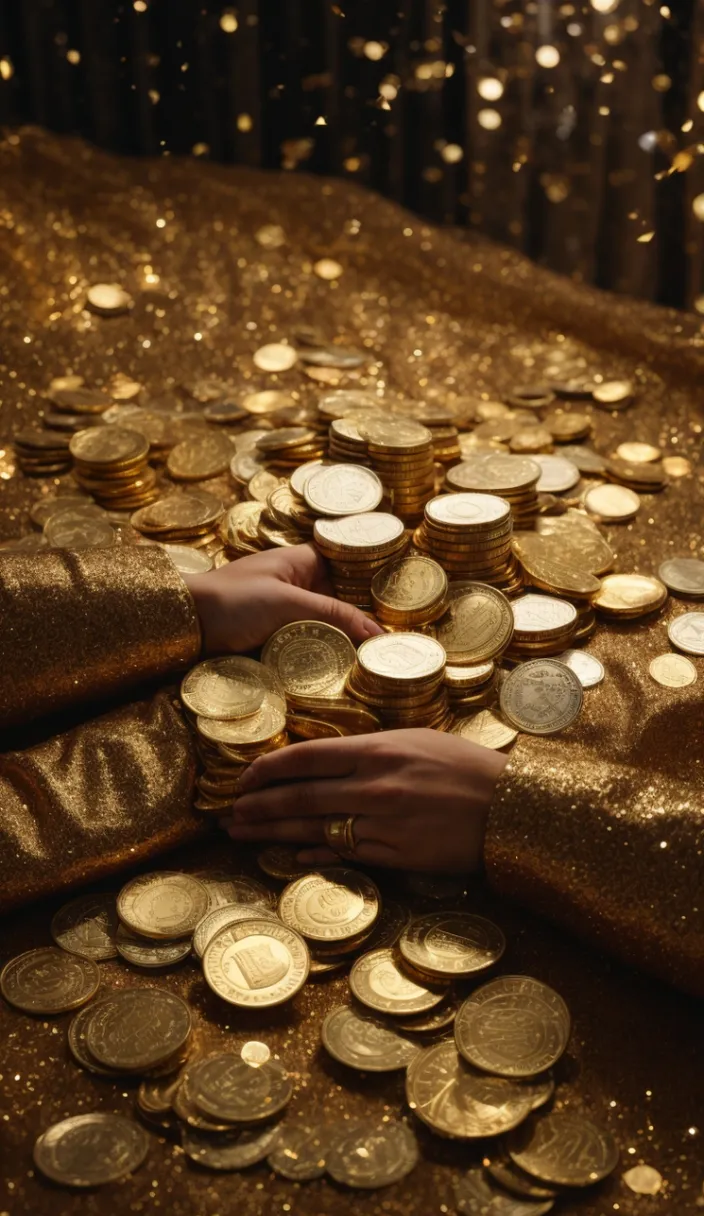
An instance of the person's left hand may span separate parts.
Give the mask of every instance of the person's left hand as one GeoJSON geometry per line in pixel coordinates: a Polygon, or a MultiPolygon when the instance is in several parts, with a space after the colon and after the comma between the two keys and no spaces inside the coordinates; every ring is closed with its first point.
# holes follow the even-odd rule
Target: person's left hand
{"type": "Polygon", "coordinates": [[[257,758],[241,777],[232,818],[221,822],[236,841],[264,840],[308,844],[298,856],[301,861],[316,864],[334,864],[340,858],[326,846],[325,819],[354,817],[355,861],[407,869],[472,872],[481,865],[485,826],[495,787],[508,757],[455,736],[428,729],[409,729],[359,736],[303,742],[257,758]]]}
{"type": "Polygon", "coordinates": [[[263,644],[281,626],[300,620],[321,621],[341,629],[356,643],[382,632],[381,627],[353,606],[334,598],[334,590],[328,581],[324,561],[311,543],[298,546],[268,550],[241,558],[218,569],[204,574],[185,576],[185,581],[194,599],[201,623],[205,653],[212,654],[247,651],[263,644]]]}

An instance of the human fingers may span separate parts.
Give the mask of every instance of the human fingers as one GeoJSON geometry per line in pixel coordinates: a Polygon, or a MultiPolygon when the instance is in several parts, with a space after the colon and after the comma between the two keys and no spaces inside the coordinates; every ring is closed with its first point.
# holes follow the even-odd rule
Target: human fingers
{"type": "Polygon", "coordinates": [[[324,820],[309,818],[292,818],[287,820],[243,823],[236,821],[230,821],[226,829],[231,838],[238,841],[259,840],[268,840],[280,842],[292,842],[321,843],[325,841],[324,820]]]}
{"type": "Polygon", "coordinates": [[[341,600],[296,586],[292,586],[281,592],[280,613],[285,619],[283,623],[302,620],[312,620],[325,623],[341,630],[354,642],[358,643],[383,631],[378,623],[365,615],[356,607],[341,600]]]}
{"type": "Polygon", "coordinates": [[[349,815],[359,810],[361,799],[360,785],[351,780],[298,782],[270,787],[240,796],[235,803],[233,811],[233,821],[242,823],[269,822],[293,818],[323,818],[335,815],[349,815]]]}
{"type": "Polygon", "coordinates": [[[238,790],[242,794],[276,783],[315,778],[349,777],[355,772],[361,751],[360,742],[366,736],[354,736],[335,739],[323,739],[304,742],[258,757],[240,777],[238,790]]]}

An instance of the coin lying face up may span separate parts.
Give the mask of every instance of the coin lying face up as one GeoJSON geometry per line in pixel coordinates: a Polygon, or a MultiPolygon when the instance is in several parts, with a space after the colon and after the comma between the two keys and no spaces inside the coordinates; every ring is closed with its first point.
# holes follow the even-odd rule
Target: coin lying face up
{"type": "Polygon", "coordinates": [[[528,976],[508,976],[494,980],[477,989],[462,1005],[455,1022],[455,1040],[460,1053],[471,1064],[489,1073],[510,1077],[533,1077],[548,1070],[564,1053],[570,1034],[570,1015],[564,1001],[553,989],[528,976]]]}
{"type": "Polygon", "coordinates": [[[142,1127],[134,1121],[115,1114],[91,1113],[66,1119],[52,1126],[37,1139],[33,1153],[35,1165],[44,1175],[60,1185],[87,1188],[118,1181],[137,1169],[146,1158],[149,1146],[149,1137],[142,1127]]]}
{"type": "Polygon", "coordinates": [[[360,1013],[348,1006],[338,1006],[325,1019],[322,1029],[322,1042],[329,1054],[339,1062],[362,1071],[381,1072],[393,1071],[407,1067],[419,1050],[418,1045],[398,1032],[392,1027],[371,1016],[360,1013]]]}

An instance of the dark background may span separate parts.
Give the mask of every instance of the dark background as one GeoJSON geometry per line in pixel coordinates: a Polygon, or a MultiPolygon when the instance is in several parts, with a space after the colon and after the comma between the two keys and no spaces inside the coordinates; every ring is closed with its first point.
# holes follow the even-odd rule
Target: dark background
{"type": "Polygon", "coordinates": [[[437,221],[471,226],[559,271],[617,291],[691,307],[704,290],[704,226],[693,213],[691,200],[704,191],[704,112],[696,102],[704,87],[704,4],[695,0],[571,0],[449,0],[444,4],[421,0],[247,0],[232,6],[205,0],[0,0],[0,124],[34,123],[82,135],[107,149],[144,155],[196,155],[268,168],[281,167],[348,176],[437,221]],[[481,100],[476,84],[485,76],[500,79],[505,91],[497,102],[481,100]],[[560,63],[549,70],[536,63],[535,49],[546,43],[559,49],[560,63]],[[481,110],[496,110],[502,122],[496,131],[481,126],[481,110]],[[446,143],[458,146],[456,164],[442,158],[446,143]],[[381,43],[381,58],[369,58],[368,43],[381,43]]]}

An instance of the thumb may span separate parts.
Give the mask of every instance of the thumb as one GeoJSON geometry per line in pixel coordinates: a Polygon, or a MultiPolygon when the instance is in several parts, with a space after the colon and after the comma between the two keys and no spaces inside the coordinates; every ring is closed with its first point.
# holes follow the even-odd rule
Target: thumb
{"type": "Polygon", "coordinates": [[[296,612],[296,620],[310,619],[324,622],[343,631],[352,641],[357,643],[383,632],[381,626],[354,606],[338,599],[297,588],[290,588],[291,594],[287,598],[296,612]]]}

